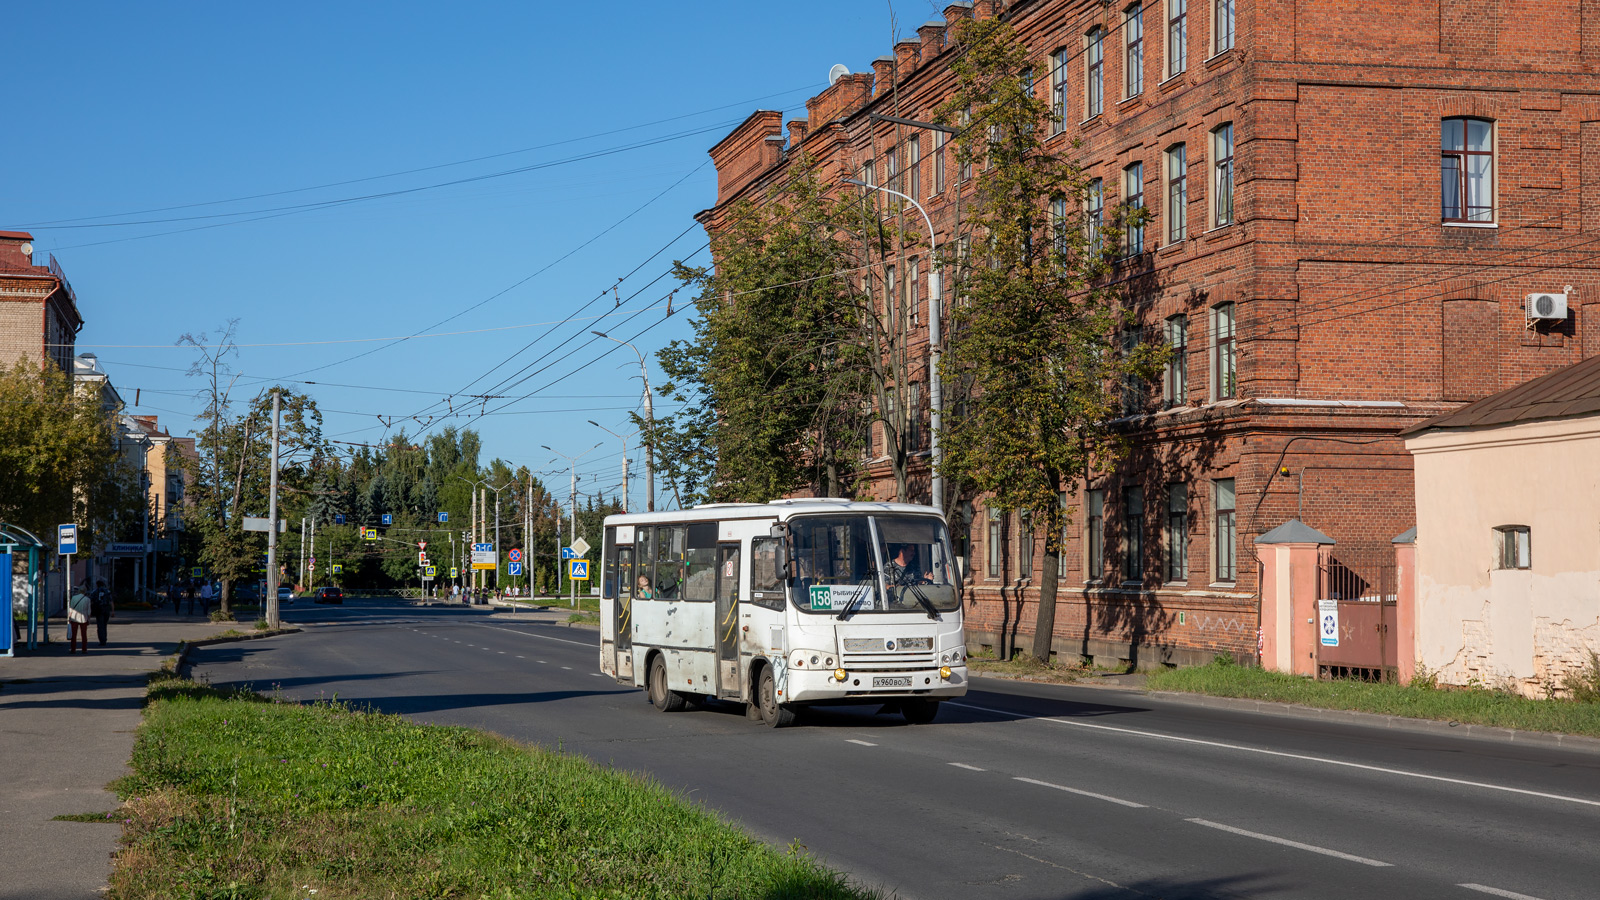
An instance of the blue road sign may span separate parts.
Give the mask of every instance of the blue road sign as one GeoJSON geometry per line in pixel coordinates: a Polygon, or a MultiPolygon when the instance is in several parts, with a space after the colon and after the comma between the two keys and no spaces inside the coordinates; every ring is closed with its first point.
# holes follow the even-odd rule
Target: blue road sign
{"type": "Polygon", "coordinates": [[[523,567],[521,562],[511,562],[509,565],[509,574],[513,576],[519,576],[523,574],[523,567]]]}
{"type": "Polygon", "coordinates": [[[381,517],[381,524],[384,526],[391,526],[393,523],[393,518],[392,514],[383,514],[381,517]]]}
{"type": "Polygon", "coordinates": [[[59,528],[59,554],[64,555],[76,554],[78,550],[78,543],[77,526],[73,524],[61,524],[59,528]]]}
{"type": "Polygon", "coordinates": [[[449,514],[446,512],[439,512],[438,514],[437,521],[442,524],[449,523],[449,514]]]}
{"type": "Polygon", "coordinates": [[[339,525],[345,525],[345,515],[334,515],[334,524],[339,525]]]}
{"type": "Polygon", "coordinates": [[[573,580],[589,580],[589,564],[587,560],[577,559],[569,561],[569,577],[573,580]]]}
{"type": "Polygon", "coordinates": [[[572,547],[563,547],[561,550],[561,559],[566,560],[578,559],[578,556],[572,547]]]}

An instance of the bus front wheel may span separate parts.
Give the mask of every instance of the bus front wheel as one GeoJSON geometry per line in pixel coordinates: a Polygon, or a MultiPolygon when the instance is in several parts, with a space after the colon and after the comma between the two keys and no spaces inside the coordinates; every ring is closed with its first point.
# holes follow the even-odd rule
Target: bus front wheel
{"type": "Polygon", "coordinates": [[[778,701],[773,670],[768,666],[762,669],[758,686],[758,700],[762,719],[770,727],[787,727],[793,723],[795,716],[793,709],[778,701]]]}
{"type": "Polygon", "coordinates": [[[901,712],[908,724],[920,725],[933,722],[938,712],[940,701],[936,700],[922,699],[918,700],[906,700],[901,702],[901,712]]]}
{"type": "Polygon", "coordinates": [[[647,690],[650,701],[658,710],[665,712],[676,712],[685,709],[686,702],[682,695],[669,689],[665,662],[661,655],[656,655],[651,661],[647,681],[647,690]]]}

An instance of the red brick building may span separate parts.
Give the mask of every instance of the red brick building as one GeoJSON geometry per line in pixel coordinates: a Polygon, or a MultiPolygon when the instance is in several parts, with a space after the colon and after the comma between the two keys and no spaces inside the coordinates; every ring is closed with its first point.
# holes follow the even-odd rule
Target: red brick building
{"type": "MultiPolygon", "coordinates": [[[[1169,340],[1178,351],[1161,384],[1149,385],[1125,419],[1132,452],[1079,485],[1064,559],[1056,651],[1149,663],[1208,661],[1216,651],[1254,658],[1260,612],[1254,538],[1297,517],[1349,547],[1382,544],[1414,524],[1411,462],[1396,432],[1429,417],[1600,351],[1600,14],[1578,0],[1428,3],[1173,0],[1112,4],[1075,0],[956,3],[861,75],[846,75],[807,104],[807,118],[784,124],[778,112],[757,112],[710,151],[719,173],[717,204],[699,217],[714,234],[735,202],[760,200],[801,152],[819,162],[825,183],[872,168],[876,184],[895,183],[926,205],[941,246],[957,246],[972,184],[939,134],[872,118],[875,114],[927,120],[952,91],[950,26],[965,15],[1006,16],[1036,58],[1034,83],[1061,113],[1054,141],[1082,141],[1078,156],[1099,181],[1106,211],[1125,201],[1152,210],[1139,249],[1120,269],[1146,339],[1169,340]],[[1528,295],[1552,295],[1531,311],[1528,295]]],[[[954,525],[969,528],[969,633],[973,643],[1001,646],[1030,634],[1042,542],[1025,536],[1016,517],[989,514],[980,498],[951,498],[954,525]]]]}
{"type": "Polygon", "coordinates": [[[70,377],[73,373],[75,337],[83,325],[71,286],[52,255],[46,265],[35,265],[30,233],[0,230],[0,367],[8,368],[25,358],[38,362],[49,360],[70,377]]]}

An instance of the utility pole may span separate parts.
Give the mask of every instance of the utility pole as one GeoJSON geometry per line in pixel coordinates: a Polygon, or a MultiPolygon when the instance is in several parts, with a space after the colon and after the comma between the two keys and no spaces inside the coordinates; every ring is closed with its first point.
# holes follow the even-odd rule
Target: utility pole
{"type": "Polygon", "coordinates": [[[302,517],[300,532],[300,550],[298,560],[298,573],[297,586],[303,588],[305,584],[306,558],[305,550],[306,544],[306,518],[302,517]]]}
{"type": "MultiPolygon", "coordinates": [[[[569,498],[569,525],[572,534],[567,546],[572,546],[576,539],[576,483],[577,479],[574,468],[571,474],[571,484],[569,498]]],[[[571,593],[571,605],[574,609],[576,605],[576,579],[569,578],[571,593]]]]}
{"type": "Polygon", "coordinates": [[[633,349],[639,359],[643,384],[646,427],[643,444],[645,451],[646,483],[647,501],[646,509],[652,513],[655,509],[655,497],[653,473],[653,411],[652,394],[649,383],[647,367],[642,353],[631,343],[614,338],[601,331],[590,331],[595,335],[633,349]]]}
{"type": "Polygon", "coordinates": [[[268,528],[267,547],[267,589],[266,606],[268,627],[278,629],[279,623],[277,548],[278,522],[279,433],[281,410],[281,397],[279,391],[273,390],[273,409],[268,528]]]}

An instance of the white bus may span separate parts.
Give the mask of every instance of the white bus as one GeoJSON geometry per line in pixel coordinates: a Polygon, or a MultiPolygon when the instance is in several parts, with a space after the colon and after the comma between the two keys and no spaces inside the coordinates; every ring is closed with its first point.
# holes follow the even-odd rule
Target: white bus
{"type": "Polygon", "coordinates": [[[622,683],[645,688],[654,706],[672,712],[709,697],[746,704],[748,717],[776,728],[792,723],[797,708],[814,704],[876,704],[899,710],[909,723],[931,723],[941,700],[965,695],[968,679],[958,576],[945,521],[931,506],[804,498],[764,504],[712,504],[679,511],[606,517],[602,565],[600,669],[622,683]]]}

